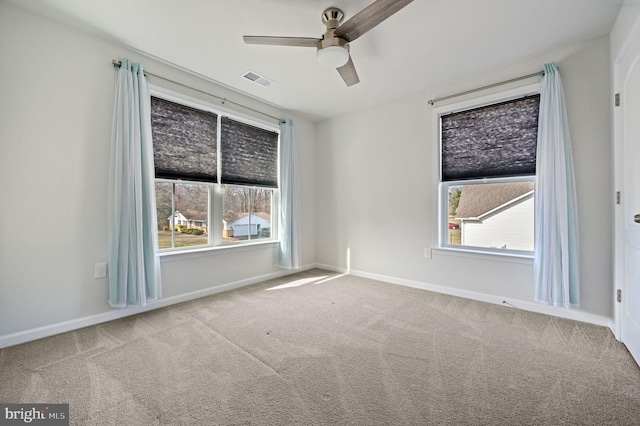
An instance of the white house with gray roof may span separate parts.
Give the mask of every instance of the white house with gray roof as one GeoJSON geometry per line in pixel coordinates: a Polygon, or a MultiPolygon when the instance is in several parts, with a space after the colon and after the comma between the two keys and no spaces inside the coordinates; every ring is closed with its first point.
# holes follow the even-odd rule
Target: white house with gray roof
{"type": "Polygon", "coordinates": [[[170,226],[185,226],[188,228],[196,228],[204,230],[206,233],[207,229],[207,212],[204,212],[196,210],[187,210],[183,212],[176,210],[173,216],[166,219],[169,221],[170,226]]]}
{"type": "Polygon", "coordinates": [[[249,235],[253,237],[261,235],[261,230],[265,237],[270,236],[271,222],[271,218],[269,214],[265,212],[257,212],[252,214],[244,213],[240,213],[239,218],[229,225],[233,231],[233,237],[248,237],[249,235]]]}
{"type": "Polygon", "coordinates": [[[460,219],[461,237],[461,244],[466,246],[529,251],[533,251],[534,247],[534,182],[511,182],[509,183],[483,184],[472,184],[463,186],[455,219],[460,219]]]}

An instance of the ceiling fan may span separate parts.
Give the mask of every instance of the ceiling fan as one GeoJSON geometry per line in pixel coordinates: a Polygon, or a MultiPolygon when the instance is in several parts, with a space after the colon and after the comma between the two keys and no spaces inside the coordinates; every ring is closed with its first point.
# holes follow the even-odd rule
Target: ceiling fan
{"type": "Polygon", "coordinates": [[[251,36],[242,36],[246,44],[253,44],[287,46],[304,47],[313,47],[317,49],[318,60],[321,65],[332,68],[336,68],[346,85],[350,86],[359,82],[359,78],[352,60],[351,61],[349,42],[353,41],[413,1],[414,0],[377,0],[348,20],[343,23],[344,15],[342,11],[335,7],[329,7],[322,13],[322,21],[326,26],[326,31],[321,38],[295,37],[251,36]]]}

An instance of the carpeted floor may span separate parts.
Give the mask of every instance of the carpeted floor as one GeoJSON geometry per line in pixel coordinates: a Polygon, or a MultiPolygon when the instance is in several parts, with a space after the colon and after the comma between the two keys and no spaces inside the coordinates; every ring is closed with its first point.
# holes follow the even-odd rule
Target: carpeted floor
{"type": "Polygon", "coordinates": [[[321,270],[312,270],[233,291],[17,346],[0,350],[0,403],[70,403],[71,424],[92,425],[450,425],[640,425],[640,370],[622,344],[605,328],[351,276],[344,276],[321,270]]]}

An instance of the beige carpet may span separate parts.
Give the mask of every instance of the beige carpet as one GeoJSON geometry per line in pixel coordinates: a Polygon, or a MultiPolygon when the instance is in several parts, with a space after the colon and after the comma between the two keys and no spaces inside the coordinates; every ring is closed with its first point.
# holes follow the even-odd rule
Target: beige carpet
{"type": "Polygon", "coordinates": [[[0,403],[70,403],[71,424],[86,425],[326,425],[640,425],[640,370],[621,343],[605,328],[355,277],[313,270],[234,291],[33,342],[0,350],[0,403]]]}

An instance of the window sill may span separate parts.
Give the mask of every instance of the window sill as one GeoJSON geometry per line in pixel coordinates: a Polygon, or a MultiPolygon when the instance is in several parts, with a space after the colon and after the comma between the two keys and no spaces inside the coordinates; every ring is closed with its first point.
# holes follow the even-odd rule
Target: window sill
{"type": "Polygon", "coordinates": [[[433,249],[434,253],[440,255],[455,256],[502,262],[506,262],[524,264],[533,264],[534,254],[506,252],[499,252],[479,250],[448,247],[438,247],[433,249]]]}
{"type": "Polygon", "coordinates": [[[236,253],[246,251],[256,250],[274,247],[278,247],[279,241],[277,240],[270,240],[266,241],[260,241],[238,244],[230,244],[215,246],[207,246],[190,249],[169,249],[166,251],[159,252],[159,255],[161,262],[173,261],[188,258],[192,258],[210,256],[216,253],[229,253],[234,252],[236,253]]]}

